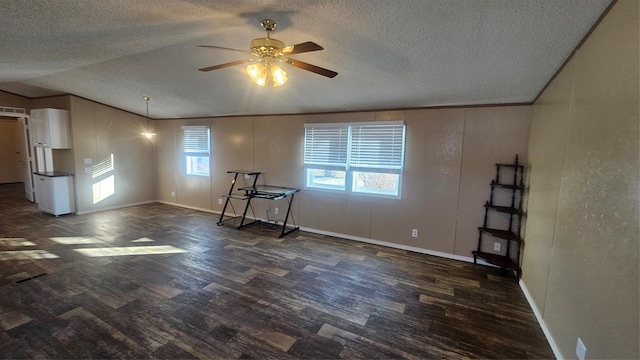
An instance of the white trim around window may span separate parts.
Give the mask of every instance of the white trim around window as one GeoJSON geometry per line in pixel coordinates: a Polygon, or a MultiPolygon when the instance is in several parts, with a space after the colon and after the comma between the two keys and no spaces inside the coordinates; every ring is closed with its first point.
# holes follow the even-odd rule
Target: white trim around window
{"type": "Polygon", "coordinates": [[[210,176],[210,157],[211,153],[210,132],[210,128],[206,126],[182,126],[183,132],[183,143],[184,165],[184,170],[186,175],[201,176],[210,176]]]}

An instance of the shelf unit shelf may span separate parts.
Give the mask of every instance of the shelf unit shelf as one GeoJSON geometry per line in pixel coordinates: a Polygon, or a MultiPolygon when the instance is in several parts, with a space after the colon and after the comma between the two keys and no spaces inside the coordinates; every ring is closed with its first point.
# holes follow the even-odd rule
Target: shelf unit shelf
{"type": "Polygon", "coordinates": [[[513,164],[496,164],[496,174],[490,185],[491,191],[489,199],[485,204],[484,224],[478,228],[479,233],[477,250],[472,252],[475,264],[480,259],[490,264],[501,268],[506,275],[514,275],[518,280],[521,276],[522,272],[520,264],[524,241],[521,236],[522,218],[524,214],[522,208],[522,199],[525,188],[524,183],[524,166],[520,165],[518,154],[513,164]],[[508,224],[503,228],[488,224],[493,213],[500,213],[507,217],[508,224]],[[511,200],[508,205],[496,203],[499,197],[507,197],[511,200]],[[510,183],[500,177],[505,177],[504,172],[508,172],[512,175],[510,183]],[[488,250],[490,242],[494,242],[493,252],[488,250]],[[501,242],[497,250],[495,242],[501,242]],[[502,244],[506,245],[506,249],[502,249],[502,244]]]}
{"type": "Polygon", "coordinates": [[[493,205],[488,203],[484,205],[487,209],[491,209],[500,212],[508,214],[517,215],[522,215],[522,213],[520,209],[514,208],[507,206],[501,206],[493,205]]]}
{"type": "Polygon", "coordinates": [[[497,229],[491,228],[479,227],[478,229],[484,233],[492,236],[495,237],[507,240],[514,241],[521,243],[521,239],[518,236],[518,235],[509,230],[497,229]]]}
{"type": "Polygon", "coordinates": [[[475,256],[493,265],[495,265],[501,268],[512,269],[520,267],[516,262],[509,258],[498,254],[486,252],[478,251],[474,251],[474,256],[475,256]]]}

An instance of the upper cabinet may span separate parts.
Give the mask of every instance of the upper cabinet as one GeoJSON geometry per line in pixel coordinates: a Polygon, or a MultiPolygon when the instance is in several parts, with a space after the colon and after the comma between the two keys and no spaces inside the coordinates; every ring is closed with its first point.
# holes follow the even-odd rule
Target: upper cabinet
{"type": "Polygon", "coordinates": [[[44,147],[54,149],[68,149],[72,148],[70,135],[68,111],[58,109],[47,108],[43,109],[31,109],[29,121],[31,134],[32,145],[38,147],[44,147]]]}

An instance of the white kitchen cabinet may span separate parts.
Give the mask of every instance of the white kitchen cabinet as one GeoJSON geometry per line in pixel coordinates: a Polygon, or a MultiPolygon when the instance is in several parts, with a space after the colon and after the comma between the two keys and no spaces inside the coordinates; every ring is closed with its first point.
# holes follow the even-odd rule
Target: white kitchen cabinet
{"type": "Polygon", "coordinates": [[[58,109],[47,108],[43,109],[31,109],[29,121],[32,141],[32,145],[38,147],[45,147],[55,149],[68,149],[72,148],[71,144],[69,122],[68,111],[58,109]]]}
{"type": "Polygon", "coordinates": [[[43,173],[35,173],[35,180],[36,200],[39,209],[45,212],[50,213],[56,216],[75,212],[75,205],[73,175],[57,172],[45,172],[43,173]]]}

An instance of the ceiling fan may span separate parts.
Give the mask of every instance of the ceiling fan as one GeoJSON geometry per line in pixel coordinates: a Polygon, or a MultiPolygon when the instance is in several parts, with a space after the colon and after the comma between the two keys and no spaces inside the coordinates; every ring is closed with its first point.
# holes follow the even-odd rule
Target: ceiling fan
{"type": "Polygon", "coordinates": [[[268,32],[266,38],[259,38],[253,39],[250,43],[250,51],[219,46],[207,45],[196,45],[200,47],[235,51],[251,55],[251,58],[221,64],[198,69],[205,72],[248,63],[247,72],[254,82],[261,86],[271,86],[276,87],[284,84],[287,80],[287,74],[278,65],[278,63],[283,63],[324,76],[331,78],[335,77],[339,73],[288,57],[290,55],[322,50],[322,46],[310,41],[288,46],[283,42],[270,37],[270,33],[276,29],[277,25],[276,21],[269,19],[263,19],[260,23],[263,29],[268,32]]]}

